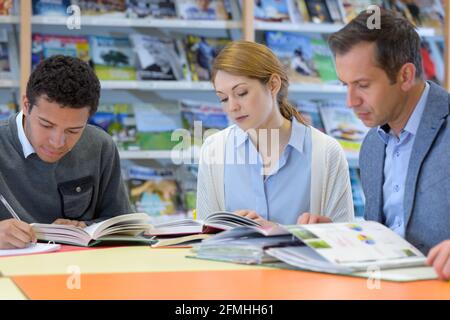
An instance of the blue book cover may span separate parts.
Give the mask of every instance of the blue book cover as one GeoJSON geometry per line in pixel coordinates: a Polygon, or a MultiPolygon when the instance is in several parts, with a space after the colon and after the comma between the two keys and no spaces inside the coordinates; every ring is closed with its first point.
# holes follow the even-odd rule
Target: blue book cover
{"type": "Polygon", "coordinates": [[[33,0],[32,3],[33,15],[46,16],[67,16],[67,9],[71,4],[71,0],[33,0]]]}

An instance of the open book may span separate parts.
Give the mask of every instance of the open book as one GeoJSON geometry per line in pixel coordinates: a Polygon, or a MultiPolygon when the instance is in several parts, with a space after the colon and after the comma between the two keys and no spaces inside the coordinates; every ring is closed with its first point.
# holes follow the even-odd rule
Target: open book
{"type": "Polygon", "coordinates": [[[40,224],[34,223],[32,226],[38,240],[49,241],[79,246],[93,246],[103,241],[124,242],[138,242],[149,243],[150,240],[140,235],[149,229],[148,215],[144,213],[134,213],[117,216],[98,223],[95,223],[85,228],[81,228],[68,225],[46,224],[40,224]]]}
{"type": "Polygon", "coordinates": [[[356,276],[369,277],[377,273],[382,279],[400,281],[427,279],[434,279],[436,275],[431,267],[426,268],[426,258],[419,250],[388,228],[379,223],[371,221],[362,221],[351,223],[339,223],[285,226],[287,230],[302,241],[297,245],[292,246],[269,248],[266,253],[290,265],[303,269],[322,272],[350,274],[356,276]],[[409,272],[407,268],[417,268],[420,272],[409,272]],[[384,273],[391,275],[391,279],[385,277],[384,273]]]}
{"type": "Polygon", "coordinates": [[[262,227],[259,223],[244,217],[239,216],[230,212],[216,212],[209,215],[204,221],[198,220],[186,219],[168,222],[156,225],[150,228],[146,234],[152,236],[169,236],[194,234],[203,233],[208,234],[230,229],[240,226],[245,226],[262,227]]]}

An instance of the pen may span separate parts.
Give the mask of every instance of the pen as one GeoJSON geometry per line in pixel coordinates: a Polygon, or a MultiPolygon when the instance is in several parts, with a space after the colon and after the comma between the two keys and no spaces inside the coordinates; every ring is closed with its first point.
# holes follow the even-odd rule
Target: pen
{"type": "Polygon", "coordinates": [[[0,200],[13,217],[18,220],[21,221],[21,220],[17,214],[4,197],[4,196],[0,194],[0,200]]]}

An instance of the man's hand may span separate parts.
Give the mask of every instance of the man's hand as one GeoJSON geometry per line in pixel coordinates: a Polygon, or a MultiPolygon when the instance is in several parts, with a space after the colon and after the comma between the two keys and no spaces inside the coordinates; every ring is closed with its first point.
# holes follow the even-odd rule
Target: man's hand
{"type": "Polygon", "coordinates": [[[68,225],[72,225],[76,227],[85,228],[86,226],[85,222],[81,221],[66,219],[58,219],[54,221],[53,224],[68,225]]]}
{"type": "Polygon", "coordinates": [[[437,245],[431,249],[428,255],[427,260],[427,264],[434,267],[435,270],[441,280],[450,280],[450,240],[446,240],[437,245]]]}
{"type": "Polygon", "coordinates": [[[27,247],[31,243],[35,243],[37,240],[31,225],[21,221],[14,219],[9,219],[0,221],[0,249],[5,249],[22,248],[27,247]]]}
{"type": "Polygon", "coordinates": [[[306,212],[299,216],[299,217],[297,221],[297,224],[308,224],[327,223],[331,223],[332,221],[331,219],[325,216],[323,216],[312,214],[308,212],[306,212]]]}
{"type": "Polygon", "coordinates": [[[253,220],[263,226],[271,226],[276,225],[275,223],[271,222],[260,217],[255,211],[247,210],[238,210],[234,212],[234,214],[253,220]]]}

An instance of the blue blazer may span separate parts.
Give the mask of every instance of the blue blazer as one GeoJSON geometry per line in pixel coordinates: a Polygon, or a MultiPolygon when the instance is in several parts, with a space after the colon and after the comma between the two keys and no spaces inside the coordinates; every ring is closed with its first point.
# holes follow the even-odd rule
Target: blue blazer
{"type": "MultiPolygon", "coordinates": [[[[425,254],[434,246],[445,239],[450,239],[450,130],[448,117],[450,106],[449,93],[436,84],[429,82],[430,86],[429,94],[412,150],[408,168],[405,186],[404,204],[405,238],[425,254]]],[[[384,223],[383,210],[383,196],[385,145],[377,134],[377,128],[372,128],[364,140],[360,154],[361,180],[366,200],[364,219],[384,223]]]]}

